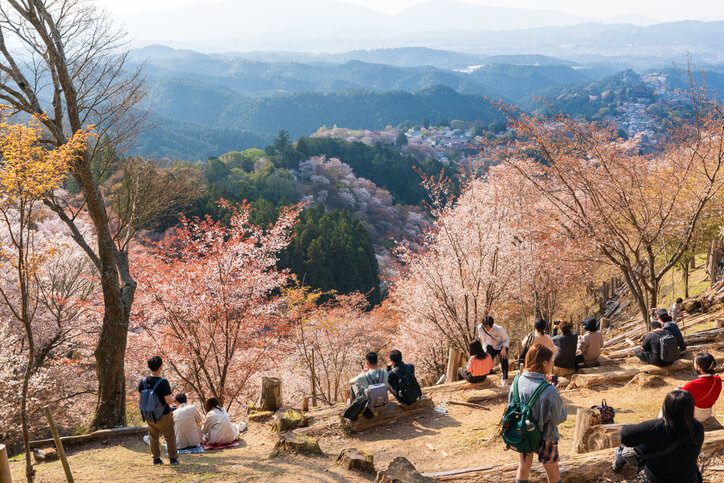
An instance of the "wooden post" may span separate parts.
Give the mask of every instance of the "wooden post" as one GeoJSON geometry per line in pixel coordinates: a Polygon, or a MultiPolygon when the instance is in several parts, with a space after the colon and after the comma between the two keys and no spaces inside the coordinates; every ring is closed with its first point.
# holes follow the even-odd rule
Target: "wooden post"
{"type": "Polygon", "coordinates": [[[49,407],[45,405],[44,411],[49,424],[52,435],[55,442],[56,449],[61,460],[66,477],[67,483],[73,483],[74,481],[69,464],[66,457],[62,443],[50,411],[49,407]]]}
{"type": "Polygon", "coordinates": [[[302,408],[302,412],[308,412],[309,410],[309,404],[310,396],[305,396],[303,397],[302,408]]]}
{"type": "Polygon", "coordinates": [[[461,355],[461,351],[453,346],[451,346],[449,350],[449,356],[447,369],[446,374],[446,382],[449,383],[457,381],[457,368],[458,370],[461,355]]]}
{"type": "Polygon", "coordinates": [[[0,444],[0,483],[12,483],[11,475],[9,466],[7,450],[5,444],[0,444]]]}
{"type": "Polygon", "coordinates": [[[572,451],[575,454],[587,453],[587,434],[594,423],[595,412],[593,409],[585,408],[577,408],[576,423],[572,451]]]}
{"type": "Polygon", "coordinates": [[[272,377],[262,377],[262,384],[259,401],[259,411],[276,411],[283,405],[282,394],[282,382],[280,378],[272,377]]]}
{"type": "Polygon", "coordinates": [[[311,354],[311,385],[312,403],[312,407],[317,407],[316,388],[316,380],[315,357],[315,352],[312,347],[311,354]]]}

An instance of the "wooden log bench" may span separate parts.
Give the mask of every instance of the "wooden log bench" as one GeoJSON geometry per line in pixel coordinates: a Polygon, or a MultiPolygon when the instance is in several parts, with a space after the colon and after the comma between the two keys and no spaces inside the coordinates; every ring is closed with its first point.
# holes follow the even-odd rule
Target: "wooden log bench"
{"type": "Polygon", "coordinates": [[[495,387],[492,377],[489,376],[483,383],[470,383],[466,381],[460,381],[430,386],[422,388],[422,393],[425,395],[430,395],[438,393],[455,392],[495,387]]]}
{"type": "Polygon", "coordinates": [[[612,371],[601,371],[594,373],[580,374],[576,374],[571,377],[569,388],[587,388],[612,383],[617,383],[630,380],[638,374],[642,372],[646,372],[653,375],[662,375],[674,372],[686,370],[693,370],[691,361],[680,359],[670,365],[662,367],[651,365],[643,365],[637,368],[627,369],[620,369],[612,371]]]}
{"type": "Polygon", "coordinates": [[[393,402],[389,402],[385,408],[379,411],[377,415],[370,419],[361,417],[354,421],[349,421],[342,418],[342,427],[352,432],[361,432],[376,427],[395,423],[408,418],[426,414],[432,414],[434,410],[435,404],[433,400],[429,398],[424,398],[411,405],[404,405],[393,402]]]}
{"type": "MultiPolygon", "coordinates": [[[[61,438],[64,447],[97,441],[130,436],[148,434],[148,428],[145,424],[141,426],[137,426],[121,428],[106,429],[100,430],[84,435],[66,436],[61,438]]],[[[53,438],[47,439],[31,441],[30,448],[38,448],[55,445],[53,438]]]]}
{"type": "Polygon", "coordinates": [[[343,413],[349,408],[345,403],[309,411],[305,415],[309,420],[309,427],[296,429],[295,432],[303,434],[317,434],[335,428],[351,432],[359,432],[379,426],[394,423],[408,418],[426,414],[432,414],[435,406],[434,401],[427,396],[411,405],[403,405],[393,401],[389,401],[386,407],[380,411],[374,418],[368,419],[361,416],[356,420],[352,422],[343,418],[343,413]]]}

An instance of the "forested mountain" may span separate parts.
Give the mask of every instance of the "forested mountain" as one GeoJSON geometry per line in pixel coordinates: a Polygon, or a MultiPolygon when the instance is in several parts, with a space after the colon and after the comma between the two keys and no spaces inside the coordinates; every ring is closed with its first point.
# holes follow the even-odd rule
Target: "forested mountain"
{"type": "Polygon", "coordinates": [[[502,115],[482,96],[461,94],[446,86],[435,86],[413,93],[402,91],[375,92],[368,90],[349,89],[330,93],[303,92],[288,95],[256,98],[242,97],[228,89],[185,81],[170,81],[153,93],[153,111],[161,116],[187,122],[202,123],[210,127],[254,132],[263,136],[273,134],[282,129],[287,129],[292,137],[307,135],[317,130],[321,126],[339,125],[355,129],[383,129],[388,125],[397,125],[407,120],[421,122],[425,117],[435,122],[443,119],[478,120],[486,124],[502,119],[502,115]]]}

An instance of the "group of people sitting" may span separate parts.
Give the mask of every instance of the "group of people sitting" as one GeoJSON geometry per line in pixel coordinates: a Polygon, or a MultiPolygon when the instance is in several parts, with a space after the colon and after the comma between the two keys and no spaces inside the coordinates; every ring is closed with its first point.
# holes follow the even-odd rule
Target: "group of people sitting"
{"type": "MultiPolygon", "coordinates": [[[[704,439],[704,429],[701,423],[712,416],[711,409],[719,397],[722,387],[722,380],[716,374],[716,361],[710,353],[699,353],[694,360],[694,367],[697,373],[697,378],[672,391],[665,397],[659,417],[642,423],[624,426],[620,431],[622,446],[616,450],[612,467],[617,473],[626,464],[634,465],[639,472],[642,481],[667,483],[697,483],[702,481],[697,459],[704,439]]],[[[536,344],[526,353],[523,372],[515,380],[509,394],[509,405],[518,401],[530,406],[535,428],[541,435],[540,444],[534,452],[519,452],[519,464],[516,476],[516,483],[527,483],[535,452],[539,461],[543,465],[550,483],[560,482],[558,443],[561,437],[557,427],[567,419],[567,413],[558,390],[558,384],[553,380],[554,352],[545,344],[536,344]]]]}
{"type": "MultiPolygon", "coordinates": [[[[542,345],[550,349],[554,356],[553,375],[566,377],[581,367],[597,365],[603,346],[603,338],[599,330],[598,322],[593,318],[586,319],[581,324],[585,334],[581,336],[573,332],[573,325],[569,322],[557,322],[554,331],[554,337],[548,336],[548,322],[541,318],[534,321],[534,331],[521,342],[520,354],[518,362],[522,370],[526,355],[535,345],[542,345]]],[[[508,364],[509,337],[504,328],[494,322],[493,317],[486,317],[478,327],[479,340],[472,341],[469,348],[470,358],[466,366],[458,371],[458,377],[472,383],[483,382],[493,369],[495,357],[499,357],[501,368],[501,384],[508,385],[508,364]]]]}
{"type": "Polygon", "coordinates": [[[422,397],[421,388],[416,378],[414,364],[403,363],[401,350],[392,350],[389,355],[390,364],[384,369],[378,367],[379,359],[377,352],[368,352],[365,357],[365,370],[350,380],[350,406],[343,416],[353,421],[361,415],[367,418],[372,418],[381,409],[387,405],[389,391],[402,404],[408,405],[412,404],[422,397]]]}
{"type": "MultiPolygon", "coordinates": [[[[650,332],[645,335],[641,343],[641,346],[634,349],[634,353],[638,359],[645,363],[660,366],[666,366],[671,364],[680,358],[687,350],[686,344],[680,329],[673,317],[669,315],[665,308],[660,308],[651,310],[650,332]]],[[[675,304],[672,308],[672,314],[676,309],[677,317],[680,315],[680,307],[675,304]]],[[[676,300],[680,304],[681,299],[676,300]]]]}
{"type": "Polygon", "coordinates": [[[158,355],[148,360],[148,365],[151,375],[140,382],[138,388],[141,399],[140,407],[142,416],[149,429],[148,441],[152,455],[154,465],[162,465],[159,436],[163,435],[171,465],[179,464],[178,458],[179,450],[190,450],[199,448],[203,445],[222,446],[235,442],[239,435],[239,427],[233,423],[217,398],[211,397],[205,401],[205,416],[203,416],[197,407],[189,403],[186,395],[181,393],[174,396],[168,380],[161,376],[163,361],[158,355]]]}

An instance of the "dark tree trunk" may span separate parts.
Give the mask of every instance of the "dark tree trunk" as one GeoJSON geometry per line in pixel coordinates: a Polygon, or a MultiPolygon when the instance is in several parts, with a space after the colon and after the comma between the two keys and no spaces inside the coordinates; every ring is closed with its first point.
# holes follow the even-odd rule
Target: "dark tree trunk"
{"type": "Polygon", "coordinates": [[[689,270],[690,264],[688,260],[686,261],[688,262],[683,264],[683,274],[684,294],[684,298],[689,298],[689,270]]]}
{"type": "Polygon", "coordinates": [[[712,240],[707,256],[707,274],[710,280],[712,287],[717,281],[719,273],[719,265],[724,255],[724,246],[718,237],[712,240]]]}

